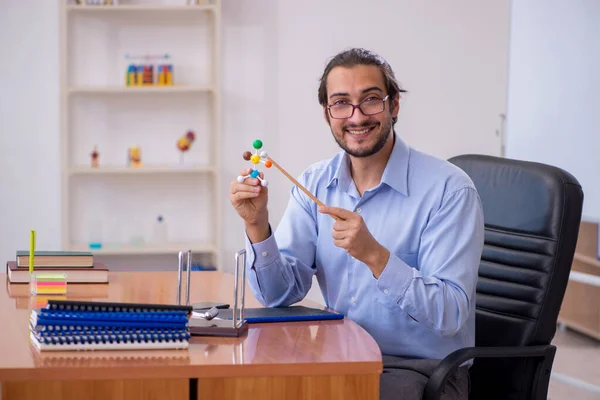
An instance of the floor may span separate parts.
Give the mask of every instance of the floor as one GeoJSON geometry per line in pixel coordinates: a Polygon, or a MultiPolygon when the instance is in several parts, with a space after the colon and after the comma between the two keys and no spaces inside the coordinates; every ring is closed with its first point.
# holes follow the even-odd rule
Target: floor
{"type": "Polygon", "coordinates": [[[557,347],[557,351],[553,366],[548,396],[548,400],[600,400],[600,341],[578,333],[569,329],[562,329],[558,328],[553,342],[557,347]]]}

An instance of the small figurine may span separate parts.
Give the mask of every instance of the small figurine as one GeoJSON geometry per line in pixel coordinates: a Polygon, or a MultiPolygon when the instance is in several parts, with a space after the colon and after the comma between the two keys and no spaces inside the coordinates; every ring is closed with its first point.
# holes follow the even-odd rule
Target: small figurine
{"type": "MultiPolygon", "coordinates": [[[[253,146],[255,150],[255,154],[253,154],[249,151],[244,152],[242,156],[244,160],[253,162],[252,164],[256,165],[260,162],[264,163],[266,168],[270,168],[272,164],[271,160],[268,159],[268,155],[266,151],[263,151],[258,154],[258,150],[261,149],[263,144],[262,141],[258,139],[253,141],[253,146]]],[[[260,172],[255,168],[253,168],[249,175],[243,176],[238,176],[237,181],[241,183],[247,178],[256,178],[260,181],[262,186],[266,187],[268,185],[268,181],[260,177],[260,172]]]]}
{"type": "Polygon", "coordinates": [[[128,66],[126,76],[126,86],[136,86],[137,84],[137,66],[133,64],[132,64],[128,66]]]}
{"type": "Polygon", "coordinates": [[[177,144],[177,148],[179,149],[180,153],[180,164],[183,164],[184,154],[186,152],[189,150],[195,140],[195,134],[194,132],[190,130],[183,136],[178,139],[177,144]]]}
{"type": "Polygon", "coordinates": [[[94,148],[91,154],[91,167],[93,168],[97,168],[99,164],[98,163],[99,153],[97,149],[97,146],[94,146],[94,148]]]}
{"type": "Polygon", "coordinates": [[[157,73],[158,85],[163,86],[173,86],[173,68],[172,64],[160,64],[157,68],[157,73]]]}
{"type": "Polygon", "coordinates": [[[137,146],[133,146],[128,148],[128,166],[133,168],[137,168],[142,166],[141,155],[141,149],[137,146]]]}

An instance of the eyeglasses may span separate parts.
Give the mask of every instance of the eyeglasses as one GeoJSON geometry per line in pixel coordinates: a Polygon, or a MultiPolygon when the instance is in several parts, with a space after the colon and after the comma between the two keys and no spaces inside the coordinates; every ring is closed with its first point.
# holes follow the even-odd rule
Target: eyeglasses
{"type": "Polygon", "coordinates": [[[385,103],[389,96],[389,94],[382,99],[376,98],[369,98],[357,105],[349,104],[338,104],[328,105],[327,108],[331,117],[335,119],[344,119],[351,118],[356,108],[360,109],[363,115],[367,116],[379,114],[385,110],[385,103]]]}

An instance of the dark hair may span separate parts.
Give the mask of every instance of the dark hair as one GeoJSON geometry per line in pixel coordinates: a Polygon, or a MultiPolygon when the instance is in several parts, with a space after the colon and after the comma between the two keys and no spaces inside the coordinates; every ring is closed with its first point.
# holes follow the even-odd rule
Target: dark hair
{"type": "MultiPolygon", "coordinates": [[[[381,57],[375,53],[362,48],[352,48],[343,51],[334,56],[327,64],[321,78],[318,93],[318,98],[319,102],[323,107],[327,106],[327,79],[331,70],[336,67],[343,67],[350,68],[359,65],[370,65],[377,66],[382,73],[387,93],[388,93],[391,106],[397,94],[406,92],[400,86],[390,65],[381,57]]],[[[393,123],[395,124],[398,118],[394,116],[393,123]]]]}

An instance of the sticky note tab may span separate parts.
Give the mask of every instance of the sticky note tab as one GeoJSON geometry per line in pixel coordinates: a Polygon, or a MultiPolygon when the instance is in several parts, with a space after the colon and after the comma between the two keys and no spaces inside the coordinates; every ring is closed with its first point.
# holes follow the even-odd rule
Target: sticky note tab
{"type": "Polygon", "coordinates": [[[67,278],[65,273],[34,272],[32,276],[31,285],[31,292],[34,294],[66,294],[67,290],[67,278]]]}

